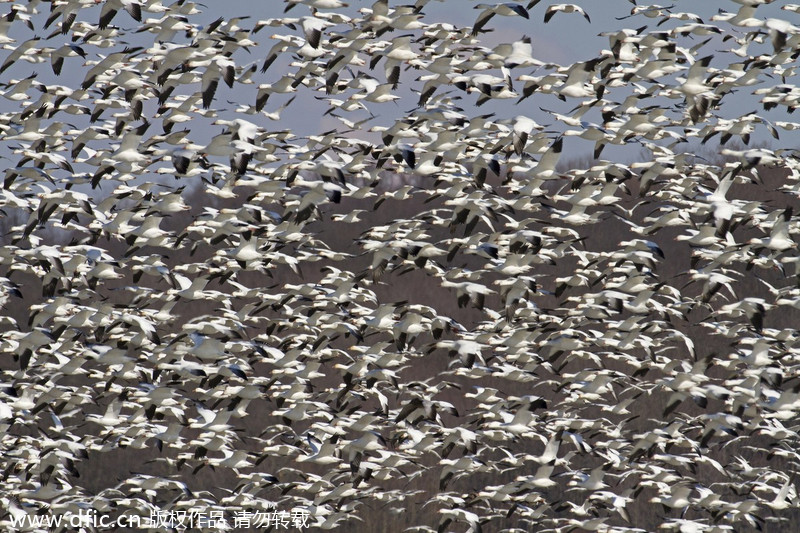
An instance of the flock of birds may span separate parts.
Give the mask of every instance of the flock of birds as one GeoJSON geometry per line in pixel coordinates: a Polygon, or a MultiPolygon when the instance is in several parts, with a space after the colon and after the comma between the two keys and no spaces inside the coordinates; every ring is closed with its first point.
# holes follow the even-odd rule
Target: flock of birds
{"type": "Polygon", "coordinates": [[[654,531],[703,532],[793,530],[798,520],[800,373],[800,257],[797,252],[800,153],[786,144],[800,124],[788,119],[800,102],[795,73],[800,43],[800,6],[761,0],[732,0],[711,16],[628,2],[617,23],[628,27],[600,34],[608,47],[566,66],[536,58],[537,40],[502,29],[525,18],[534,37],[543,24],[563,23],[574,33],[592,31],[591,14],[577,5],[541,1],[458,5],[473,21],[463,26],[426,15],[437,3],[287,0],[277,17],[227,16],[210,21],[203,6],[187,0],[50,0],[1,4],[0,153],[7,163],[0,195],[0,281],[2,372],[0,382],[1,528],[24,516],[69,514],[89,509],[112,515],[220,511],[231,527],[238,512],[301,509],[314,527],[352,531],[654,531]],[[300,136],[296,124],[311,120],[321,125],[315,134],[300,136]]]}

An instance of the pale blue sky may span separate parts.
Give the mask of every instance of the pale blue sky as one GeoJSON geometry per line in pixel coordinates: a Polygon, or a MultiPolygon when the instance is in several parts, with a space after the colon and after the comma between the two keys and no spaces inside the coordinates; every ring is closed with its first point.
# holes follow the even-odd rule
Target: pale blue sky
{"type": "MultiPolygon", "coordinates": [[[[530,18],[496,16],[486,25],[491,31],[480,36],[481,44],[488,47],[520,39],[524,35],[532,37],[534,58],[564,65],[596,57],[609,46],[608,38],[600,33],[627,28],[666,29],[685,22],[672,21],[658,27],[659,18],[651,18],[641,14],[618,20],[630,14],[633,4],[627,0],[606,0],[602,2],[577,2],[591,15],[591,24],[578,14],[556,14],[548,24],[543,23],[544,12],[551,2],[543,1],[530,9],[530,18]]],[[[329,108],[322,92],[300,91],[290,108],[275,123],[263,117],[256,119],[266,127],[277,129],[290,129],[298,135],[307,135],[342,126],[336,119],[322,116],[329,108]]],[[[526,114],[545,126],[556,121],[538,108],[542,107],[561,113],[567,113],[579,102],[573,99],[563,103],[551,95],[536,95],[515,106],[515,100],[489,103],[479,108],[474,107],[475,95],[462,94],[459,103],[468,115],[495,113],[497,120],[526,114]]],[[[209,1],[201,16],[191,18],[192,23],[205,24],[219,17],[250,16],[239,25],[250,29],[258,20],[276,17],[301,17],[309,14],[308,6],[299,5],[284,15],[284,2],[270,1],[230,0],[225,2],[209,1]]],[[[252,104],[258,83],[273,83],[289,71],[284,63],[274,65],[267,73],[254,75],[255,85],[235,85],[232,90],[220,84],[214,103],[221,117],[233,117],[239,104],[252,104]]],[[[67,58],[62,76],[54,76],[48,62],[34,65],[20,60],[0,76],[0,82],[24,78],[35,72],[42,83],[72,86],[79,84],[85,71],[78,68],[79,58],[67,58]]],[[[431,1],[424,7],[425,23],[447,22],[460,26],[470,27],[483,9],[475,9],[478,3],[461,0],[431,1]]],[[[403,73],[398,94],[404,97],[397,103],[373,104],[370,110],[377,116],[370,124],[389,125],[415,108],[417,96],[407,88],[422,86],[414,79],[425,72],[410,70],[403,73]]],[[[772,120],[792,120],[783,107],[766,113],[752,92],[756,87],[748,87],[726,97],[726,104],[717,114],[730,118],[754,111],[772,120]]],[[[34,31],[16,21],[9,35],[21,43],[34,36],[42,37],[44,46],[58,47],[68,42],[68,38],[54,31],[55,25],[45,30],[43,26],[49,5],[39,4],[41,14],[34,17],[34,31]]],[[[268,49],[274,44],[269,35],[298,33],[302,30],[285,27],[265,27],[254,38],[259,44],[249,52],[239,51],[233,57],[238,65],[261,64],[268,49]]],[[[721,9],[735,13],[741,5],[735,1],[679,1],[670,3],[673,13],[682,10],[695,12],[707,23],[721,9]]],[[[701,55],[716,54],[713,67],[724,68],[737,58],[721,51],[733,45],[716,38],[703,47],[701,55]]],[[[800,15],[780,9],[780,2],[758,7],[756,17],[776,17],[800,24],[800,15]]],[[[209,125],[213,119],[198,119],[191,122],[193,141],[201,143],[220,130],[209,125]]],[[[753,138],[757,140],[768,140],[776,146],[795,145],[792,132],[781,131],[781,141],[775,141],[768,137],[762,127],[753,138]]],[[[570,152],[581,155],[591,152],[592,143],[571,137],[567,142],[570,152]]],[[[126,32],[125,40],[131,47],[142,43],[152,46],[151,34],[133,34],[126,32]]],[[[371,7],[373,1],[350,0],[350,6],[342,11],[351,16],[359,16],[358,9],[371,7]]],[[[126,13],[119,12],[112,23],[124,29],[135,28],[137,23],[126,13]]],[[[274,112],[290,95],[273,95],[264,111],[274,112]]],[[[79,12],[78,19],[96,22],[100,8],[94,7],[79,12]]],[[[0,112],[19,111],[19,102],[0,99],[0,112]]],[[[87,46],[88,59],[95,60],[107,50],[87,46]]],[[[67,117],[60,120],[73,119],[76,128],[86,127],[85,117],[67,117]]],[[[524,67],[512,70],[513,78],[536,71],[524,67]]],[[[684,41],[687,48],[703,41],[706,37],[693,37],[684,41]]],[[[585,115],[586,120],[600,123],[599,110],[585,115]]],[[[604,157],[631,158],[631,153],[615,155],[613,147],[604,157]]],[[[766,53],[772,49],[768,38],[760,45],[766,53]]],[[[348,118],[356,120],[369,116],[362,111],[348,118]]],[[[380,79],[384,75],[379,67],[372,74],[380,79]]],[[[8,45],[1,57],[6,57],[14,45],[8,45]]],[[[158,18],[157,14],[145,13],[145,18],[158,18]]],[[[387,39],[393,35],[388,32],[380,38],[387,39]]],[[[360,136],[374,139],[365,131],[360,136]]],[[[775,85],[781,80],[770,80],[775,85]]]]}

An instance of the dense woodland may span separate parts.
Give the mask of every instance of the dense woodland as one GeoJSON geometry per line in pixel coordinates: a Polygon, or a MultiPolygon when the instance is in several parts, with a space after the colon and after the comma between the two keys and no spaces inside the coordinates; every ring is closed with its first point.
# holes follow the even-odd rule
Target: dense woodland
{"type": "Polygon", "coordinates": [[[798,158],[793,146],[794,75],[800,31],[791,9],[763,14],[769,1],[722,2],[713,18],[621,2],[620,29],[603,35],[608,46],[569,66],[539,61],[529,37],[492,45],[508,19],[590,26],[590,15],[571,5],[542,2],[478,5],[467,28],[427,18],[426,3],[289,1],[275,18],[211,18],[199,3],[54,1],[8,4],[0,33],[9,50],[0,69],[3,155],[8,161],[0,196],[0,369],[0,523],[6,531],[22,516],[63,515],[90,508],[111,516],[190,510],[223,512],[230,530],[243,511],[303,509],[314,528],[348,531],[794,531],[799,520],[796,484],[800,396],[798,158]],[[323,102],[337,127],[306,136],[293,133],[292,111],[323,102]]]}

